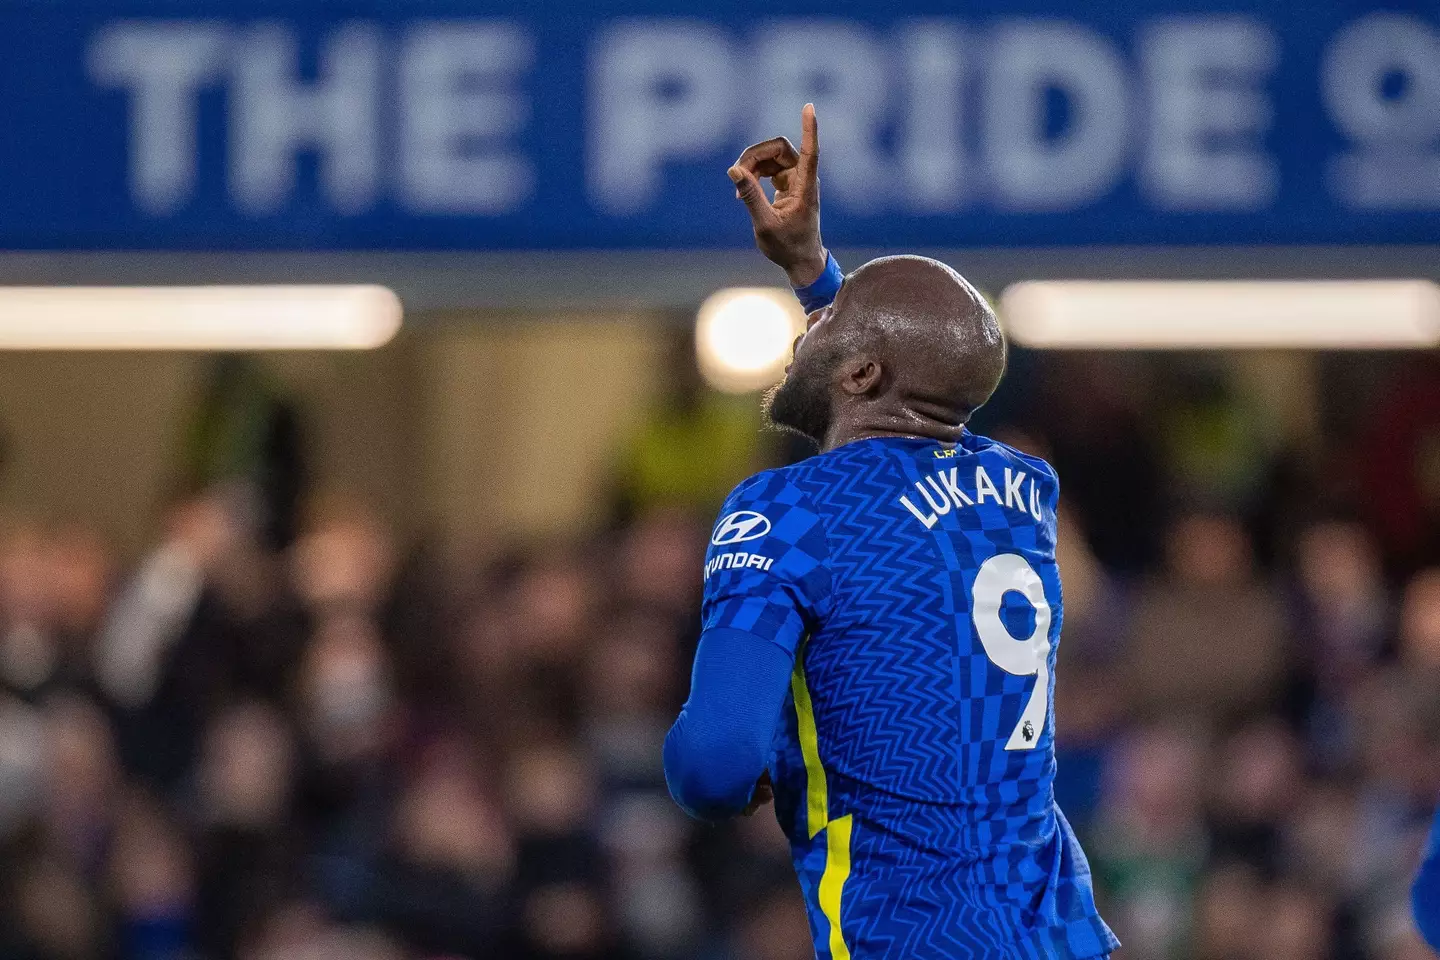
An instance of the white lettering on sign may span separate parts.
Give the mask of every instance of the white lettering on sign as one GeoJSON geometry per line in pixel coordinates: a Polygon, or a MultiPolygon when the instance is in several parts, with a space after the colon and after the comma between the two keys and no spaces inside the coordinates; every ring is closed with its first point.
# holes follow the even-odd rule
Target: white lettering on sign
{"type": "Polygon", "coordinates": [[[601,34],[591,48],[587,177],[591,194],[601,208],[615,214],[634,214],[655,205],[666,160],[706,157],[731,142],[733,109],[737,101],[734,68],[725,32],[701,21],[635,21],[601,34]]]}
{"type": "Polygon", "coordinates": [[[971,47],[962,28],[955,21],[938,18],[907,22],[901,27],[899,39],[905,84],[899,123],[904,149],[897,160],[904,188],[900,200],[908,209],[928,213],[959,211],[975,194],[968,176],[970,169],[965,150],[965,50],[971,47]]]}
{"type": "Polygon", "coordinates": [[[1121,176],[1129,142],[1129,124],[1125,69],[1112,43],[1090,29],[1061,21],[1019,21],[998,27],[987,45],[989,64],[982,98],[986,168],[996,203],[1002,208],[1018,210],[1064,210],[1082,207],[1109,192],[1121,176]],[[1063,93],[1069,104],[1069,122],[1058,136],[1046,136],[1046,98],[1051,89],[1063,93]]]}
{"type": "Polygon", "coordinates": [[[240,35],[233,51],[232,96],[228,144],[231,192],[241,209],[254,214],[273,213],[290,199],[296,180],[297,154],[312,150],[319,158],[321,192],[336,210],[346,213],[363,212],[374,205],[379,169],[377,108],[380,41],[373,25],[351,22],[326,37],[320,55],[319,78],[313,82],[298,80],[298,41],[291,31],[276,24],[262,24],[240,35]]]}
{"type": "Polygon", "coordinates": [[[128,150],[130,188],[135,204],[142,210],[155,215],[170,213],[184,204],[195,191],[198,165],[198,90],[217,81],[225,65],[225,30],[207,22],[119,21],[105,26],[95,37],[88,50],[88,72],[102,87],[128,90],[131,98],[128,150]]]}
{"type": "Polygon", "coordinates": [[[1340,200],[1352,208],[1371,210],[1440,210],[1440,32],[1418,17],[1397,13],[1373,13],[1343,27],[1326,50],[1322,66],[1322,90],[1328,113],[1353,147],[1332,160],[1330,172],[1333,189],[1340,200]]]}
{"type": "Polygon", "coordinates": [[[222,87],[226,95],[227,188],[237,208],[254,216],[275,213],[293,200],[301,155],[317,156],[320,193],[331,209],[344,214],[373,210],[388,185],[405,208],[424,214],[501,214],[519,209],[534,191],[531,161],[513,146],[530,117],[530,101],[518,88],[518,75],[534,61],[530,35],[509,20],[417,21],[398,39],[387,37],[376,24],[360,21],[343,24],[321,38],[315,79],[301,79],[300,42],[294,30],[275,21],[235,29],[212,21],[133,21],[110,23],[96,35],[88,50],[88,70],[97,83],[129,93],[129,183],[136,207],[154,215],[172,214],[194,198],[200,161],[198,97],[205,88],[222,87]],[[384,102],[392,73],[397,87],[395,157],[385,155],[384,102]],[[393,72],[385,64],[399,56],[393,72]]]}
{"type": "Polygon", "coordinates": [[[535,178],[529,160],[511,142],[530,119],[530,101],[515,88],[519,75],[533,64],[534,46],[528,34],[513,23],[477,21],[422,21],[409,31],[402,46],[399,70],[400,135],[399,140],[400,194],[407,207],[418,212],[453,214],[495,214],[517,209],[533,192],[535,178]]]}
{"type": "MultiPolygon", "coordinates": [[[[360,215],[386,204],[420,215],[497,216],[524,210],[542,188],[537,162],[563,163],[579,152],[588,202],[605,216],[652,216],[664,201],[667,177],[704,167],[718,197],[730,192],[722,169],[748,140],[787,134],[798,141],[798,105],[812,99],[821,113],[825,194],[829,210],[939,216],[978,209],[1023,213],[1081,211],[1132,187],[1154,211],[1257,212],[1273,208],[1281,188],[1279,164],[1266,143],[1277,117],[1268,87],[1281,63],[1275,28],[1248,16],[1158,17],[1138,24],[1132,56],[1117,39],[1064,19],[1018,18],[983,24],[948,17],[899,19],[889,28],[846,17],[776,19],[740,32],[700,18],[624,18],[599,27],[582,65],[584,102],[546,121],[528,82],[540,69],[535,33],[514,20],[418,18],[395,29],[370,21],[341,22],[315,38],[282,21],[118,20],[101,26],[87,47],[87,72],[97,86],[125,95],[129,192],[137,210],[156,216],[176,214],[202,190],[222,189],[235,211],[271,216],[296,203],[301,172],[313,160],[319,201],[331,212],[360,215]],[[224,153],[208,156],[212,136],[202,136],[201,104],[223,108],[224,153]],[[563,128],[574,110],[584,115],[583,148],[573,151],[563,128]]],[[[1440,210],[1440,29],[1431,19],[1378,11],[1349,22],[1328,42],[1313,82],[1344,144],[1328,159],[1328,188],[1340,203],[1361,210],[1440,210]]]]}
{"type": "Polygon", "coordinates": [[[746,87],[762,95],[748,132],[752,140],[768,139],[780,131],[792,130],[798,119],[797,105],[813,100],[822,124],[825,191],[850,209],[867,210],[888,205],[883,183],[888,175],[887,161],[880,148],[880,130],[887,118],[888,53],[881,40],[862,24],[848,20],[826,19],[788,19],[769,22],[757,36],[753,58],[753,80],[746,87]]]}
{"type": "Polygon", "coordinates": [[[1141,187],[1158,208],[1180,210],[1259,210],[1269,206],[1277,193],[1279,177],[1274,159],[1264,151],[1260,140],[1272,121],[1272,111],[1260,85],[1278,60],[1278,41],[1269,27],[1248,18],[1165,18],[1154,23],[1141,33],[1141,60],[1150,100],[1149,121],[1141,165],[1141,187]]]}

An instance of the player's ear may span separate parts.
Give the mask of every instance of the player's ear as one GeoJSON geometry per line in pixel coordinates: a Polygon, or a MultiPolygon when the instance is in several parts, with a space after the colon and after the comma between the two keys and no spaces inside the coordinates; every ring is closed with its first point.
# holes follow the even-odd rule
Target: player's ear
{"type": "Polygon", "coordinates": [[[853,396],[865,396],[879,392],[885,372],[879,360],[862,354],[854,359],[846,369],[841,385],[845,392],[853,396]]]}

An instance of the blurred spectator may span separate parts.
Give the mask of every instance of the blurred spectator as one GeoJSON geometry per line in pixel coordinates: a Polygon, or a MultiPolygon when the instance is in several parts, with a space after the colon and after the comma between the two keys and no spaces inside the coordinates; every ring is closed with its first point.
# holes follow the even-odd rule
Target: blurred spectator
{"type": "Polygon", "coordinates": [[[1322,894],[1303,885],[1292,883],[1277,886],[1268,892],[1263,905],[1263,922],[1258,925],[1261,934],[1256,955],[1277,960],[1328,960],[1335,954],[1332,947],[1334,918],[1332,903],[1322,894]]]}
{"type": "Polygon", "coordinates": [[[191,853],[187,840],[166,812],[143,793],[135,792],[123,801],[110,849],[111,883],[116,903],[118,949],[122,956],[158,960],[177,960],[190,956],[190,945],[195,939],[195,888],[191,853]]]}
{"type": "Polygon", "coordinates": [[[709,533],[708,521],[695,514],[674,510],[657,509],[640,516],[623,537],[618,558],[621,596],[637,606],[670,616],[685,628],[693,628],[702,582],[700,574],[709,533]]]}
{"type": "Polygon", "coordinates": [[[36,524],[22,524],[0,535],[0,689],[34,702],[52,689],[84,683],[90,672],[87,662],[96,628],[103,617],[109,589],[109,558],[103,544],[90,532],[71,527],[50,531],[36,524]]]}
{"type": "Polygon", "coordinates": [[[1440,562],[1440,365],[1432,355],[1419,354],[1393,379],[1390,391],[1372,411],[1353,468],[1362,492],[1356,498],[1372,530],[1381,539],[1396,571],[1406,574],[1423,565],[1440,562]]]}
{"type": "MultiPolygon", "coordinates": [[[[624,460],[628,518],[601,538],[517,544],[403,544],[373,508],[341,497],[317,499],[282,537],[252,492],[224,478],[168,505],[150,551],[124,566],[94,532],[64,524],[12,521],[0,528],[0,960],[800,960],[813,952],[786,841],[769,811],[722,826],[690,822],[667,798],[658,747],[685,691],[697,628],[702,558],[715,503],[757,450],[755,433],[682,383],[624,460]]],[[[1067,614],[1058,685],[1057,795],[1088,846],[1104,911],[1125,942],[1124,960],[1414,960],[1425,955],[1404,910],[1406,888],[1440,790],[1440,568],[1427,567],[1363,506],[1283,529],[1275,567],[1253,549],[1243,514],[1272,481],[1260,444],[1222,395],[1179,396],[1181,432],[1159,440],[1149,406],[1166,399],[1123,360],[1077,356],[1035,360],[1052,415],[1004,437],[1026,449],[1053,450],[1066,490],[1059,531],[1067,614]],[[1161,482],[1167,455],[1200,487],[1177,495],[1161,482]],[[1191,469],[1217,449],[1225,461],[1191,469]],[[1087,405],[1059,402],[1083,389],[1087,405]]],[[[215,439],[249,423],[246,401],[216,420],[215,439]]]]}
{"type": "Polygon", "coordinates": [[[45,773],[41,789],[37,823],[47,852],[88,875],[99,876],[124,786],[110,726],[102,710],[92,700],[67,693],[51,699],[43,709],[45,773]]]}
{"type": "Polygon", "coordinates": [[[1058,353],[1045,357],[1046,365],[1038,372],[1032,411],[1027,418],[1034,433],[1047,441],[1053,463],[1063,483],[1064,501],[1073,511],[1096,557],[1110,570],[1123,576],[1138,575],[1152,566],[1160,552],[1159,535],[1163,525],[1162,460],[1150,420],[1142,415],[1144,371],[1125,366],[1131,361],[1122,356],[1058,353]]]}
{"type": "Polygon", "coordinates": [[[1292,788],[1303,776],[1298,745],[1284,726],[1276,720],[1262,719],[1242,726],[1222,743],[1218,751],[1216,775],[1210,787],[1211,855],[1221,859],[1243,861],[1257,867],[1267,878],[1279,873],[1283,832],[1299,800],[1292,788]]]}
{"type": "Polygon", "coordinates": [[[807,960],[814,955],[809,924],[803,905],[792,896],[788,896],[784,887],[774,884],[760,888],[751,898],[746,908],[740,915],[733,958],[737,960],[807,960]]]}
{"type": "Polygon", "coordinates": [[[197,490],[229,485],[244,495],[256,512],[262,539],[269,548],[284,548],[292,542],[298,528],[300,504],[305,491],[306,471],[298,412],[269,379],[252,356],[227,352],[213,357],[186,436],[182,474],[185,489],[197,490]]]}
{"type": "Polygon", "coordinates": [[[1193,925],[1193,956],[1198,960],[1248,960],[1257,956],[1257,934],[1267,926],[1262,885],[1255,869],[1236,863],[1222,863],[1214,866],[1207,872],[1196,896],[1193,925]]]}
{"type": "Polygon", "coordinates": [[[1179,370],[1172,388],[1177,392],[1165,418],[1165,443],[1171,496],[1189,508],[1218,510],[1246,517],[1260,498],[1260,487],[1267,465],[1263,440],[1258,426],[1263,420],[1263,411],[1248,409],[1226,380],[1223,369],[1203,366],[1179,370]]]}
{"type": "Polygon", "coordinates": [[[195,794],[196,844],[199,871],[196,928],[200,944],[211,956],[232,957],[235,947],[263,911],[295,881],[296,857],[291,845],[296,838],[288,817],[294,798],[296,757],[293,739],[285,719],[274,709],[256,702],[233,706],[218,716],[207,731],[196,774],[195,794]]]}
{"type": "Polygon", "coordinates": [[[1284,611],[1275,593],[1256,571],[1250,541],[1236,517],[1220,514],[1190,514],[1171,523],[1166,536],[1167,578],[1149,581],[1137,596],[1126,643],[1126,661],[1141,701],[1149,706],[1175,708],[1235,709],[1264,702],[1275,694],[1283,664],[1285,635],[1284,611]]]}
{"type": "Polygon", "coordinates": [[[1131,957],[1160,959],[1183,956],[1192,921],[1190,913],[1209,846],[1203,820],[1202,781],[1206,748],[1201,731],[1191,726],[1170,723],[1145,726],[1118,744],[1108,766],[1091,853],[1108,921],[1123,931],[1131,957]]]}
{"type": "Polygon", "coordinates": [[[1403,594],[1400,612],[1400,635],[1401,657],[1406,666],[1418,672],[1427,674],[1440,673],[1440,566],[1420,571],[1410,580],[1403,594]]]}
{"type": "Polygon", "coordinates": [[[1297,587],[1291,634],[1290,688],[1285,707],[1307,731],[1311,759],[1330,770],[1337,770],[1355,749],[1356,732],[1347,698],[1384,650],[1390,638],[1392,602],[1383,579],[1378,553],[1368,532],[1357,523],[1332,521],[1312,525],[1299,535],[1296,560],[1297,587]]]}
{"type": "Polygon", "coordinates": [[[39,856],[17,866],[15,880],[6,901],[12,914],[5,928],[12,943],[5,945],[18,957],[40,960],[87,960],[103,956],[106,940],[105,921],[95,889],[78,871],[50,858],[39,856]]]}

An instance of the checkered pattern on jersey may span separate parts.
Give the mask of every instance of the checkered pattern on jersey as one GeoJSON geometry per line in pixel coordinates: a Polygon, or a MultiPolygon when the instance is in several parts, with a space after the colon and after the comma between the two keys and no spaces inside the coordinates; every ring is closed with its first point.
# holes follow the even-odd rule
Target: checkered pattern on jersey
{"type": "Polygon", "coordinates": [[[979,853],[972,852],[976,825],[964,807],[911,802],[879,795],[868,786],[837,775],[828,778],[834,809],[855,809],[851,853],[855,868],[842,900],[842,925],[854,958],[940,957],[963,960],[1014,956],[1034,960],[1098,957],[1109,953],[1118,944],[1097,913],[1087,860],[1063,814],[1053,804],[1036,819],[1034,840],[1003,839],[979,853]]]}
{"type": "Polygon", "coordinates": [[[771,640],[793,654],[805,633],[829,614],[831,571],[827,564],[827,540],[821,519],[783,471],[766,471],[744,482],[727,498],[706,556],[706,574],[702,606],[703,628],[734,628],[771,640]],[[743,511],[760,515],[769,526],[768,532],[743,540],[714,544],[727,519],[743,511]],[[750,558],[758,558],[762,562],[752,565],[750,558]]]}
{"type": "Polygon", "coordinates": [[[977,824],[977,851],[1026,829],[1019,839],[1035,839],[1036,814],[1048,810],[1053,767],[1053,712],[1048,710],[1033,750],[1003,750],[1036,686],[1036,676],[1012,676],[989,659],[971,621],[972,588],[982,563],[999,553],[1020,553],[1041,577],[1051,608],[1051,678],[1061,619],[1060,584],[1054,557],[1055,474],[1042,462],[1022,459],[1007,448],[969,436],[959,456],[937,461],[933,442],[876,439],[850,444],[793,468],[793,481],[824,518],[832,580],[831,611],[806,647],[805,660],[825,767],[905,799],[967,806],[977,824]],[[976,504],[949,511],[929,530],[898,500],[903,494],[926,510],[926,502],[913,484],[942,469],[953,470],[976,504]],[[999,486],[1007,466],[1039,484],[1043,521],[976,495],[972,483],[978,466],[999,486]]]}
{"type": "MultiPolygon", "coordinates": [[[[1003,750],[1038,680],[1005,672],[988,658],[971,620],[972,589],[981,564],[998,553],[1020,553],[1040,577],[1052,612],[1049,659],[1051,687],[1037,693],[1052,704],[1055,655],[1062,617],[1059,578],[1054,559],[1056,480],[1048,464],[971,434],[954,454],[937,459],[935,443],[897,439],[860,441],[757,479],[770,499],[818,518],[825,546],[806,544],[804,554],[827,567],[829,579],[755,580],[762,594],[796,581],[816,594],[795,629],[810,632],[803,654],[832,817],[854,815],[853,868],[842,902],[842,928],[859,936],[852,957],[1090,957],[1108,952],[1116,943],[1096,914],[1084,857],[1053,806],[1053,708],[1030,750],[1003,750]],[[915,484],[938,470],[953,470],[975,505],[950,509],[928,530],[898,499],[903,494],[926,510],[915,484]],[[978,465],[1002,488],[1005,469],[1025,473],[1025,492],[1033,480],[1042,520],[977,495],[972,482],[978,465]]],[[[777,786],[777,815],[791,837],[802,885],[814,885],[817,843],[805,831],[806,776],[789,707],[782,725],[772,770],[777,786]]],[[[1013,635],[1025,636],[1026,603],[1005,617],[1013,635]]],[[[748,510],[779,512],[751,493],[748,510]]]]}
{"type": "MultiPolygon", "coordinates": [[[[996,859],[1009,859],[1004,852],[974,860],[933,856],[869,873],[845,892],[842,921],[852,957],[867,960],[1011,960],[1065,960],[1106,956],[1118,943],[1095,911],[1087,862],[1067,823],[1057,810],[1048,840],[1028,849],[1025,867],[1032,879],[998,884],[996,859]]],[[[890,864],[894,845],[890,832],[860,823],[855,826],[852,857],[868,864],[890,864]]]]}

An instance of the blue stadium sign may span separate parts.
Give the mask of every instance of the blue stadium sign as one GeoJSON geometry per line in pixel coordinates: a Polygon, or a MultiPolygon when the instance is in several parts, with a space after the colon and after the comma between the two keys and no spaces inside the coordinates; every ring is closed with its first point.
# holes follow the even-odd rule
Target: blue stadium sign
{"type": "Polygon", "coordinates": [[[586,3],[274,3],[267,0],[51,4],[0,2],[0,83],[6,135],[0,139],[0,247],[174,249],[618,249],[735,247],[749,242],[723,169],[747,141],[797,129],[799,105],[814,99],[821,118],[827,237],[837,244],[941,247],[1101,244],[1426,243],[1440,241],[1440,20],[1434,3],[1228,3],[1214,12],[1170,3],[1086,3],[1070,0],[981,5],[868,3],[717,6],[631,3],[610,13],[586,3]]]}

